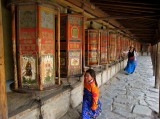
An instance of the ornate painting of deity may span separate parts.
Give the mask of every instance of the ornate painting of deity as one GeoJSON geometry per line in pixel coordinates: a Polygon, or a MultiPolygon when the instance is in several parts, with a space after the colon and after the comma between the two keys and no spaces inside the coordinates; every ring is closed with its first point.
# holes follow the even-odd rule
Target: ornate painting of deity
{"type": "Polygon", "coordinates": [[[26,87],[35,88],[37,87],[36,72],[36,58],[32,56],[22,56],[21,59],[22,62],[20,63],[22,64],[21,69],[21,73],[22,79],[21,77],[22,81],[22,87],[26,87]]]}
{"type": "Polygon", "coordinates": [[[43,86],[49,85],[52,84],[53,85],[55,83],[54,78],[54,68],[53,70],[54,65],[53,60],[53,56],[51,55],[43,55],[42,58],[41,68],[42,74],[42,82],[43,86]]]}

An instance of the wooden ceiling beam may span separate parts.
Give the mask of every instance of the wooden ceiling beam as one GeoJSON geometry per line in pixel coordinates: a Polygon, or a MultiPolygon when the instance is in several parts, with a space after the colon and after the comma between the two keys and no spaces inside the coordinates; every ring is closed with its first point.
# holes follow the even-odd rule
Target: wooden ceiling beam
{"type": "Polygon", "coordinates": [[[152,19],[153,17],[157,17],[155,16],[142,16],[136,15],[138,16],[109,16],[105,17],[93,18],[89,18],[86,20],[90,21],[99,20],[103,20],[116,19],[152,19]]]}
{"type": "Polygon", "coordinates": [[[120,7],[106,6],[108,5],[104,6],[98,5],[96,6],[100,6],[98,7],[106,11],[108,10],[109,12],[109,10],[112,11],[117,11],[122,12],[123,11],[128,13],[129,12],[141,12],[137,14],[144,13],[155,13],[155,11],[147,10],[138,9],[128,8],[120,7]],[[125,11],[126,10],[128,11],[125,11]]]}
{"type": "MultiPolygon", "coordinates": [[[[151,5],[155,6],[160,5],[160,4],[156,3],[149,3],[138,1],[134,2],[136,1],[125,1],[121,0],[123,1],[119,0],[97,0],[100,2],[107,2],[120,3],[128,4],[139,5],[151,5]]],[[[95,3],[98,1],[96,0],[90,0],[90,1],[95,3]]]]}
{"type": "Polygon", "coordinates": [[[144,36],[154,35],[154,33],[149,33],[151,34],[147,33],[134,33],[134,35],[146,35],[144,36]]]}
{"type": "Polygon", "coordinates": [[[143,28],[110,28],[107,30],[125,30],[138,31],[150,31],[148,32],[152,31],[155,31],[155,29],[143,28]]]}
{"type": "Polygon", "coordinates": [[[152,37],[151,38],[155,36],[153,35],[148,36],[144,35],[135,35],[137,34],[133,35],[139,37],[144,37],[148,38],[152,37]]]}
{"type": "Polygon", "coordinates": [[[125,4],[127,5],[121,4],[114,4],[116,3],[112,4],[110,3],[106,1],[106,2],[101,3],[103,2],[95,2],[95,5],[102,6],[108,6],[117,7],[130,8],[139,9],[152,10],[158,10],[159,12],[160,8],[158,7],[150,7],[146,6],[148,7],[144,6],[142,6],[138,5],[140,6],[136,5],[129,5],[125,4]]]}

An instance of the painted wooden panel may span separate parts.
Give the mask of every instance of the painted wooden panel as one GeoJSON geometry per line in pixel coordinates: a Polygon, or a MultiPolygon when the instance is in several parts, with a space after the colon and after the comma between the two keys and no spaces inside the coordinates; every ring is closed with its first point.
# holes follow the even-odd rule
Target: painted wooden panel
{"type": "Polygon", "coordinates": [[[85,56],[86,60],[86,65],[97,65],[99,62],[99,41],[100,37],[99,32],[98,30],[86,30],[86,37],[85,35],[86,39],[84,40],[86,40],[85,44],[86,48],[85,47],[86,53],[86,58],[85,56]]]}
{"type": "Polygon", "coordinates": [[[81,74],[82,72],[82,17],[80,16],[69,15],[68,18],[68,42],[67,40],[68,44],[68,71],[69,69],[68,74],[69,75],[74,75],[81,74]]]}
{"type": "Polygon", "coordinates": [[[110,61],[115,61],[116,59],[116,33],[115,33],[111,31],[109,31],[109,35],[110,45],[109,43],[110,47],[110,61]]]}
{"type": "Polygon", "coordinates": [[[39,10],[39,36],[39,45],[40,49],[39,51],[41,59],[40,69],[41,81],[43,87],[47,87],[51,86],[55,84],[55,14],[53,10],[48,8],[44,7],[41,6],[39,10]]]}
{"type": "Polygon", "coordinates": [[[71,76],[75,76],[79,74],[82,74],[82,17],[80,15],[74,14],[61,14],[61,28],[60,26],[61,32],[61,38],[60,36],[61,42],[60,41],[61,47],[61,76],[64,77],[71,76]]]}
{"type": "Polygon", "coordinates": [[[121,56],[122,49],[121,48],[121,35],[119,34],[117,34],[117,38],[116,45],[117,43],[116,50],[116,59],[119,60],[121,56]]]}
{"type": "Polygon", "coordinates": [[[54,85],[55,83],[55,14],[54,10],[50,8],[37,5],[19,5],[17,11],[17,29],[17,34],[18,38],[17,42],[18,48],[18,56],[19,81],[20,85],[22,88],[33,89],[38,89],[43,90],[43,89],[54,85]]]}
{"type": "Polygon", "coordinates": [[[108,55],[107,51],[108,43],[108,32],[106,31],[101,31],[100,34],[101,34],[100,41],[100,63],[103,64],[107,64],[108,62],[107,55],[108,55]]]}
{"type": "Polygon", "coordinates": [[[24,88],[29,88],[33,89],[38,88],[38,79],[36,78],[37,72],[37,65],[36,67],[37,59],[37,53],[38,51],[36,41],[36,14],[37,16],[36,10],[36,6],[34,5],[28,5],[26,6],[19,6],[17,11],[18,13],[18,44],[17,42],[19,52],[18,57],[19,55],[19,71],[21,86],[24,88]]]}

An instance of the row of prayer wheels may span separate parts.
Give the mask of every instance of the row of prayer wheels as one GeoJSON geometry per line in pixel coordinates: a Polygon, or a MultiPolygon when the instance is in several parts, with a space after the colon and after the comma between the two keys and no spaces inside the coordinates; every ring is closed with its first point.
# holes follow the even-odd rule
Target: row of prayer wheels
{"type": "MultiPolygon", "coordinates": [[[[14,67],[15,77],[14,89],[39,90],[43,90],[47,89],[56,85],[61,85],[60,77],[65,77],[74,76],[82,74],[82,60],[85,55],[85,65],[87,66],[105,64],[109,63],[110,61],[114,61],[120,58],[122,49],[126,49],[130,44],[129,39],[113,31],[90,29],[85,29],[85,38],[83,33],[84,29],[84,23],[83,16],[78,14],[60,14],[60,11],[57,5],[46,1],[43,2],[39,0],[35,2],[31,0],[27,0],[22,2],[18,0],[14,0],[9,3],[12,9],[12,37],[13,45],[14,67]],[[83,57],[83,51],[85,48],[85,54],[83,57]],[[58,79],[56,78],[58,75],[58,79]]],[[[137,42],[137,48],[139,44],[137,42]]]]}

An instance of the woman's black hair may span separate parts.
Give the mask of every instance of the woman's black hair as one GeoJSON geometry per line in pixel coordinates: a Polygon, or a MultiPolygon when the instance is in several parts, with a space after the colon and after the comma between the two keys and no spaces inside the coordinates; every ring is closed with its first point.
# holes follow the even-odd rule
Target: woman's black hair
{"type": "Polygon", "coordinates": [[[97,87],[98,85],[96,79],[96,74],[94,70],[93,69],[89,69],[85,72],[88,73],[89,73],[94,80],[96,85],[97,87]]]}

